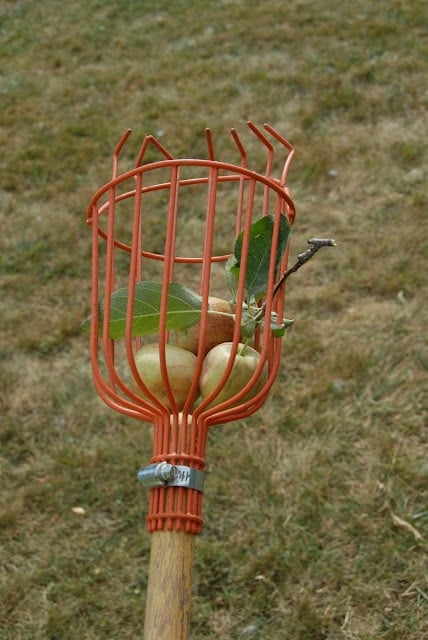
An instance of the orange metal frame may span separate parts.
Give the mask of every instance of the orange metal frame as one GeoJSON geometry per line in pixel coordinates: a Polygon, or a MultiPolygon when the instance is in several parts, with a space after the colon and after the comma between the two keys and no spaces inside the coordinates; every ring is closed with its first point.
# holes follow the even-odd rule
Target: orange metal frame
{"type": "MultiPolygon", "coordinates": [[[[247,126],[266,149],[266,160],[264,174],[247,168],[247,154],[236,129],[231,129],[232,139],[240,157],[239,164],[219,161],[215,157],[211,130],[206,129],[207,159],[174,158],[154,136],[145,137],[132,169],[118,175],[119,156],[131,132],[126,130],[114,151],[112,177],[91,199],[88,209],[88,222],[92,227],[92,290],[90,352],[95,388],[108,406],[124,415],[154,424],[154,449],[151,463],[166,462],[175,465],[184,465],[202,471],[205,465],[205,448],[209,427],[249,416],[262,406],[277,374],[280,361],[281,341],[270,330],[271,313],[276,312],[279,322],[283,319],[285,286],[274,297],[275,263],[280,216],[286,216],[291,225],[294,220],[295,208],[287,186],[288,171],[294,154],[293,146],[267,123],[261,129],[249,121],[247,126]],[[242,257],[236,300],[236,317],[231,356],[219,388],[195,407],[204,356],[203,349],[198,350],[195,375],[184,406],[178,407],[173,396],[166,366],[165,346],[171,338],[166,326],[168,286],[174,279],[177,265],[192,264],[199,272],[199,293],[202,299],[200,337],[205,334],[208,316],[208,297],[212,294],[213,264],[226,262],[230,254],[214,255],[219,190],[227,183],[236,184],[237,200],[233,223],[234,237],[243,231],[242,257]],[[249,383],[234,397],[215,406],[210,404],[229,376],[238,347],[243,310],[245,277],[251,224],[256,218],[269,213],[274,215],[273,241],[270,250],[270,266],[264,313],[266,329],[257,329],[252,345],[261,355],[259,366],[249,383]],[[148,263],[160,263],[162,271],[162,287],[159,330],[157,337],[162,377],[169,402],[167,407],[146,387],[137,370],[135,356],[143,338],[132,336],[135,285],[145,278],[148,263]],[[203,186],[206,192],[204,235],[201,256],[177,256],[176,243],[181,212],[180,199],[182,191],[194,185],[203,186]],[[111,295],[115,289],[121,254],[126,255],[128,299],[125,337],[121,341],[110,338],[111,295]],[[163,194],[166,211],[164,216],[165,230],[162,253],[151,251],[144,245],[146,236],[145,221],[150,214],[147,198],[155,193],[163,194]],[[118,238],[117,226],[121,221],[121,207],[125,202],[132,205],[130,241],[118,238]],[[268,372],[266,383],[254,398],[245,401],[246,393],[256,382],[265,367],[268,372]],[[275,150],[272,139],[286,155],[279,177],[273,177],[275,150]],[[123,373],[123,364],[144,395],[139,395],[123,373]],[[255,193],[262,189],[261,207],[257,210],[255,193]],[[155,161],[146,160],[155,151],[162,159],[155,161]],[[126,355],[121,359],[118,355],[120,348],[126,355]],[[184,177],[190,170],[193,177],[184,177]],[[165,171],[170,177],[164,181],[165,171]]],[[[202,526],[202,492],[192,489],[168,486],[151,489],[148,519],[149,531],[168,529],[199,533],[202,526]]],[[[288,250],[282,260],[281,273],[287,268],[288,250]]]]}

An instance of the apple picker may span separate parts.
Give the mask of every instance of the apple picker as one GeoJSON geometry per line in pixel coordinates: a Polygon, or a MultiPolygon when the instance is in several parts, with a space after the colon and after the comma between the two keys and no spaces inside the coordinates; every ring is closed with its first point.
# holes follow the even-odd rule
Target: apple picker
{"type": "Polygon", "coordinates": [[[149,465],[139,471],[138,478],[150,493],[147,523],[152,536],[144,630],[144,640],[183,640],[189,637],[192,563],[195,535],[201,531],[206,440],[209,428],[247,417],[262,407],[279,369],[282,336],[287,323],[284,317],[285,280],[279,281],[287,266],[290,228],[296,212],[286,184],[294,149],[270,124],[259,127],[248,121],[252,154],[265,165],[262,173],[249,169],[247,152],[237,131],[231,128],[231,152],[237,163],[217,160],[210,129],[206,130],[207,159],[175,158],[154,136],[145,136],[132,169],[118,174],[119,157],[131,132],[126,130],[113,153],[112,178],[92,196],[88,210],[88,223],[92,228],[92,290],[91,315],[86,324],[90,334],[90,354],[95,386],[100,396],[112,409],[153,426],[153,454],[149,465]],[[284,157],[278,170],[275,153],[277,147],[284,157]]]}

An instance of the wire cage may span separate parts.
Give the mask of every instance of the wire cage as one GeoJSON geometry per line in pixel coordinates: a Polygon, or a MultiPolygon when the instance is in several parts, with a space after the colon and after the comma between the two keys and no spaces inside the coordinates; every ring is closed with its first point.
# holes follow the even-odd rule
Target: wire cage
{"type": "Polygon", "coordinates": [[[264,169],[260,173],[249,168],[247,153],[242,140],[235,129],[231,129],[232,146],[237,162],[224,162],[216,158],[211,129],[205,131],[207,154],[205,159],[175,158],[156,137],[149,135],[144,138],[132,168],[119,174],[119,160],[131,131],[125,131],[114,151],[112,178],[93,195],[88,208],[88,223],[92,228],[92,293],[90,327],[90,352],[94,382],[99,395],[113,409],[132,418],[154,424],[153,455],[149,466],[139,477],[151,488],[148,516],[148,531],[174,530],[197,534],[201,531],[202,483],[208,427],[244,418],[261,408],[277,374],[280,361],[281,340],[271,329],[272,316],[280,323],[284,317],[285,286],[275,290],[277,276],[287,268],[288,247],[278,265],[276,261],[279,227],[284,216],[290,225],[294,222],[295,208],[287,186],[287,178],[294,151],[292,145],[268,124],[259,127],[248,121],[251,140],[263,154],[264,169]],[[250,244],[250,229],[254,220],[270,215],[273,225],[266,293],[260,311],[263,317],[249,343],[259,355],[257,366],[246,385],[224,400],[220,394],[231,376],[239,347],[242,343],[241,330],[245,320],[245,276],[250,244]],[[234,243],[240,234],[242,239],[240,268],[232,310],[235,319],[229,333],[230,356],[222,377],[208,396],[201,399],[199,385],[206,355],[204,340],[210,322],[209,307],[212,296],[224,297],[225,271],[234,243]],[[192,373],[184,395],[179,398],[173,385],[169,353],[177,341],[177,331],[171,328],[171,299],[178,284],[192,289],[200,303],[195,331],[199,339],[193,354],[192,373]],[[154,392],[140,372],[136,355],[146,345],[152,345],[158,357],[162,392],[154,392]],[[153,330],[141,336],[138,323],[141,304],[156,294],[153,330]],[[117,304],[121,307],[122,318],[118,320],[117,304]],[[114,330],[118,323],[123,328],[121,333],[114,330]]]}

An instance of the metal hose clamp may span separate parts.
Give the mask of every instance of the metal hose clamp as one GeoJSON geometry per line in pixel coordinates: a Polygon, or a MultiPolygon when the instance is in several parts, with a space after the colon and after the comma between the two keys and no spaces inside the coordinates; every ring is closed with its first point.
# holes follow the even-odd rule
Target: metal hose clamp
{"type": "Polygon", "coordinates": [[[144,487],[149,489],[162,486],[167,487],[183,487],[196,490],[202,492],[204,483],[204,475],[202,471],[183,465],[174,465],[166,462],[162,462],[149,465],[138,472],[138,479],[144,487]]]}

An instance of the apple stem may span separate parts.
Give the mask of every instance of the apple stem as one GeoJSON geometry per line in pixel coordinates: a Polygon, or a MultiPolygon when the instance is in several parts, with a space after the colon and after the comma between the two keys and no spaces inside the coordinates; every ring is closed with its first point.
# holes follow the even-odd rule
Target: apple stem
{"type": "Polygon", "coordinates": [[[250,338],[246,338],[244,342],[242,343],[242,347],[237,351],[238,355],[242,356],[245,354],[245,350],[246,351],[250,341],[250,338]]]}

